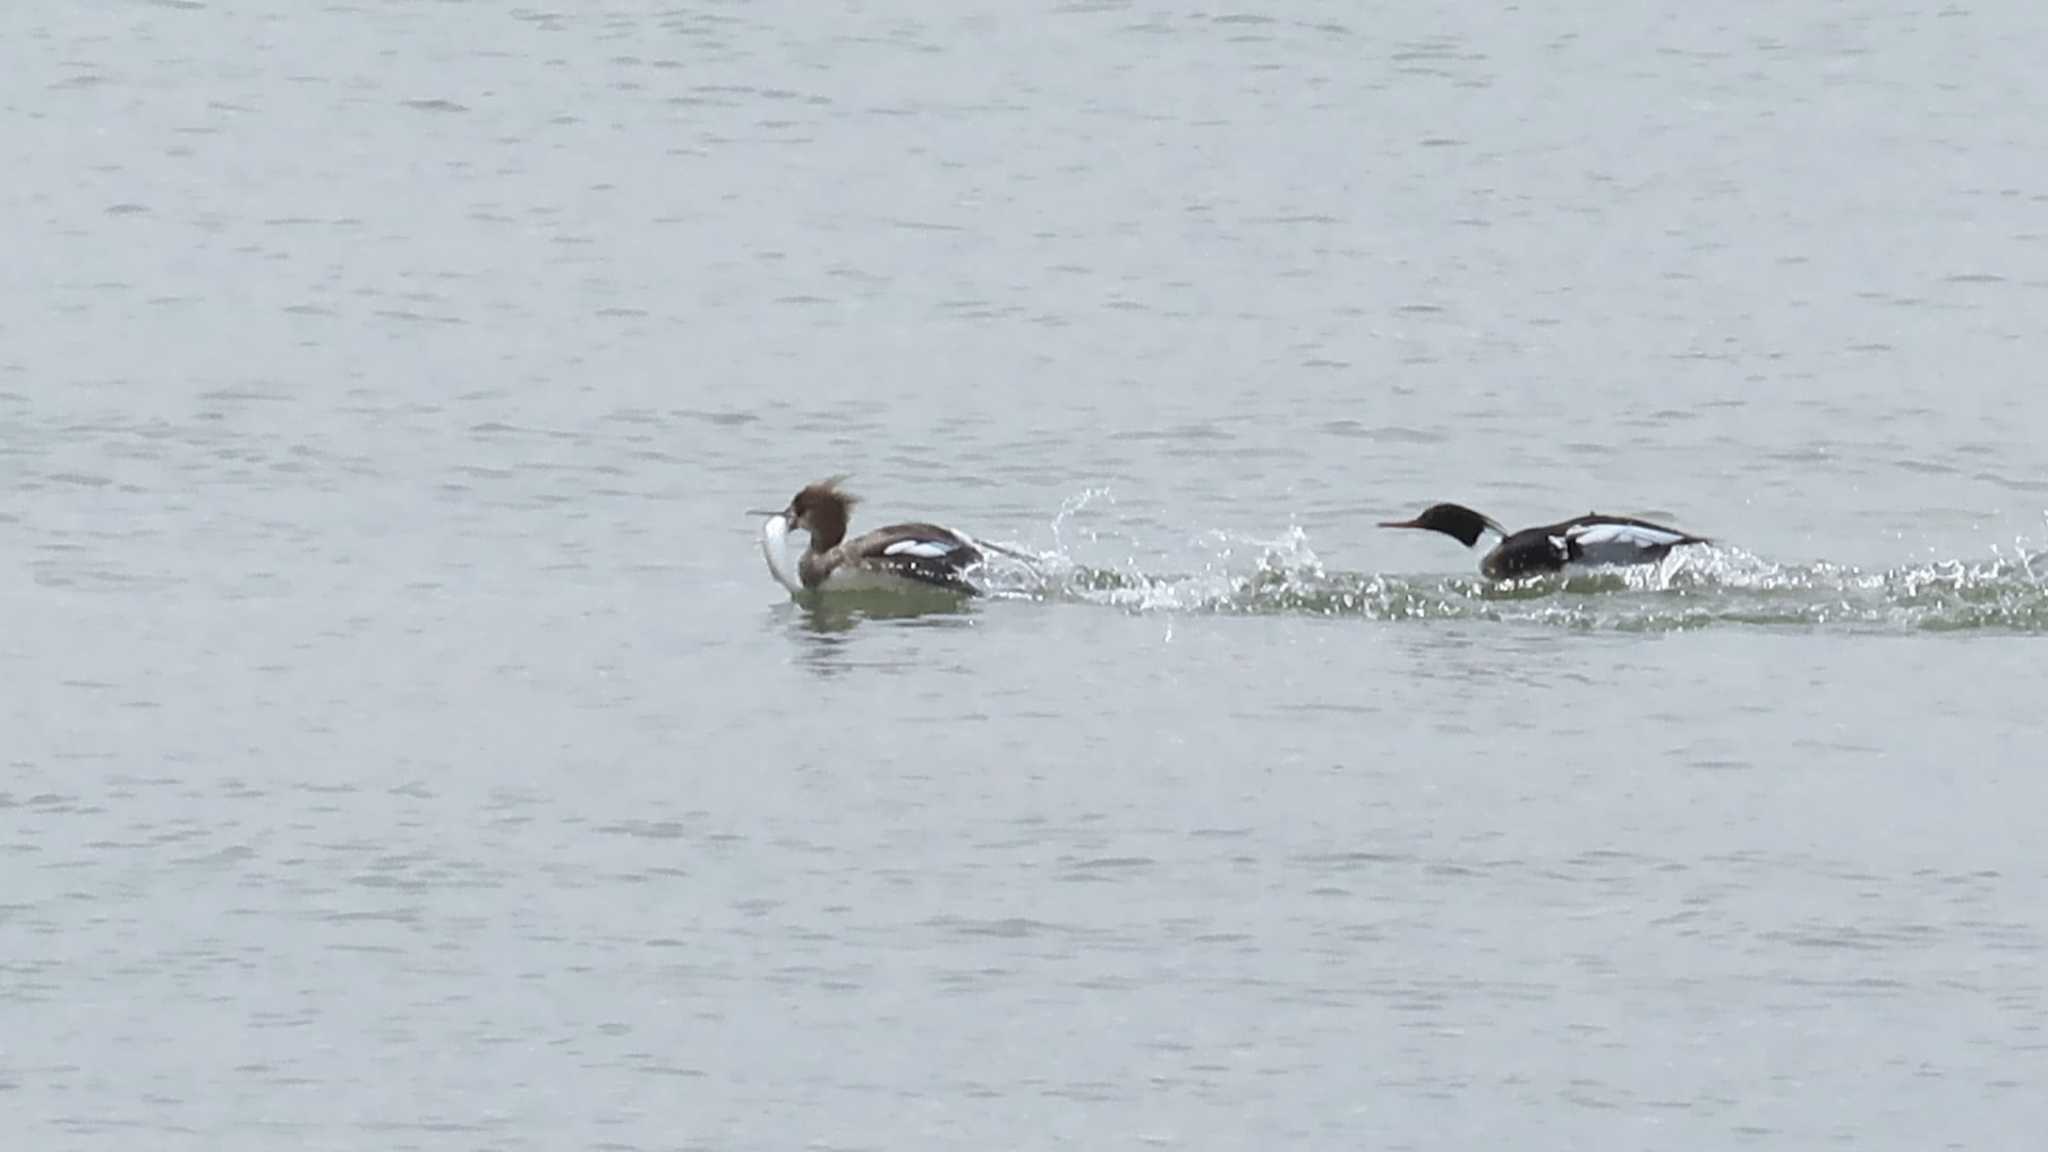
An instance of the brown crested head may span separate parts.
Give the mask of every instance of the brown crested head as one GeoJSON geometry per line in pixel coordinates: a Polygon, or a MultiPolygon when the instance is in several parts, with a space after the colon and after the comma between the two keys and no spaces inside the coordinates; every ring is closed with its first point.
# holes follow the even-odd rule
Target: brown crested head
{"type": "Polygon", "coordinates": [[[794,527],[807,531],[812,536],[812,547],[821,550],[836,546],[845,537],[852,507],[858,502],[858,497],[839,488],[847,476],[841,475],[808,485],[798,492],[792,500],[786,513],[794,527]]]}

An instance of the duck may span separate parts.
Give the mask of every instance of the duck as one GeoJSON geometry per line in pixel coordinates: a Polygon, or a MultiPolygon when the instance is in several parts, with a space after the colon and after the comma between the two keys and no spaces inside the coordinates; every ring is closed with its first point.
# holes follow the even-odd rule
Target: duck
{"type": "Polygon", "coordinates": [[[900,591],[933,590],[966,594],[979,592],[967,576],[986,560],[981,547],[965,534],[932,523],[901,523],[880,528],[847,539],[851,513],[860,498],[840,487],[848,477],[841,475],[803,486],[781,512],[752,514],[768,516],[762,527],[762,550],[772,576],[793,595],[830,591],[900,591]],[[798,529],[808,533],[809,544],[792,569],[788,557],[787,536],[798,529]]]}
{"type": "Polygon", "coordinates": [[[1675,547],[1711,544],[1712,539],[1640,519],[1593,513],[1552,524],[1509,532],[1491,518],[1456,503],[1436,503],[1408,521],[1382,521],[1379,527],[1429,530],[1449,536],[1470,548],[1489,532],[1500,536],[1499,542],[1480,559],[1480,571],[1490,579],[1503,580],[1562,571],[1568,568],[1648,564],[1660,561],[1675,547]]]}

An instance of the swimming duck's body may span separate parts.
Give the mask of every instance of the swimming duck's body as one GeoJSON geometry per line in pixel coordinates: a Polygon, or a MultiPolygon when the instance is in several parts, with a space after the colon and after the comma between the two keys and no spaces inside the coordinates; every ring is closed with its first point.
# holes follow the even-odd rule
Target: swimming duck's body
{"type": "Polygon", "coordinates": [[[1500,542],[1481,558],[1481,573],[1496,581],[1555,572],[1574,566],[1604,566],[1655,563],[1679,545],[1712,543],[1709,539],[1639,519],[1593,513],[1554,524],[1509,532],[1492,519],[1458,504],[1434,504],[1413,520],[1382,522],[1381,527],[1424,529],[1443,533],[1472,548],[1488,532],[1501,536],[1500,542]]]}
{"type": "Polygon", "coordinates": [[[763,526],[763,552],[773,576],[793,594],[823,591],[900,591],[921,589],[976,593],[966,574],[985,559],[974,541],[956,531],[928,523],[906,523],[880,528],[850,539],[845,537],[855,496],[838,489],[839,477],[802,488],[783,512],[772,514],[763,526]],[[791,572],[786,549],[786,535],[799,528],[809,534],[809,544],[791,572]]]}

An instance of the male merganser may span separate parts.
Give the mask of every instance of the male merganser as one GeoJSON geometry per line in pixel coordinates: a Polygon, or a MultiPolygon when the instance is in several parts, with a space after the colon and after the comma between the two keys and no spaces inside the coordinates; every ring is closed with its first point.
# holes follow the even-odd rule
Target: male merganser
{"type": "Polygon", "coordinates": [[[846,540],[851,508],[859,499],[837,487],[846,477],[840,476],[806,486],[797,493],[784,511],[770,514],[763,526],[763,552],[773,576],[794,595],[813,591],[937,589],[970,594],[978,590],[964,578],[967,572],[984,561],[983,553],[972,540],[950,529],[926,523],[896,524],[846,540]],[[786,536],[797,528],[809,532],[810,542],[792,574],[788,565],[786,536]]]}
{"type": "Polygon", "coordinates": [[[1501,536],[1500,542],[1480,560],[1481,573],[1496,580],[1560,571],[1569,565],[1599,566],[1655,563],[1676,546],[1712,543],[1709,539],[1641,520],[1593,513],[1555,524],[1509,533],[1491,518],[1455,503],[1433,504],[1412,520],[1381,522],[1381,527],[1423,529],[1443,533],[1472,548],[1487,531],[1501,536]]]}

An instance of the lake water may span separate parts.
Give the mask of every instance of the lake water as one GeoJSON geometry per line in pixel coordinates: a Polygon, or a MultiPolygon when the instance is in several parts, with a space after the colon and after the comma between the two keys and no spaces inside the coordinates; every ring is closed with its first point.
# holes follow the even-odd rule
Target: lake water
{"type": "Polygon", "coordinates": [[[0,768],[0,1117],[35,1149],[1929,1148],[2017,1147],[2048,1122],[2048,551],[2048,395],[2039,373],[2048,270],[2048,10],[2034,4],[1479,8],[704,4],[104,3],[20,2],[0,51],[0,477],[0,768]],[[749,510],[839,471],[867,498],[855,526],[931,517],[1040,557],[958,609],[792,604],[763,568],[749,510]],[[1597,509],[1658,516],[1721,541],[1649,569],[1495,590],[1453,542],[1373,526],[1449,498],[1521,526],[1597,509]]]}

